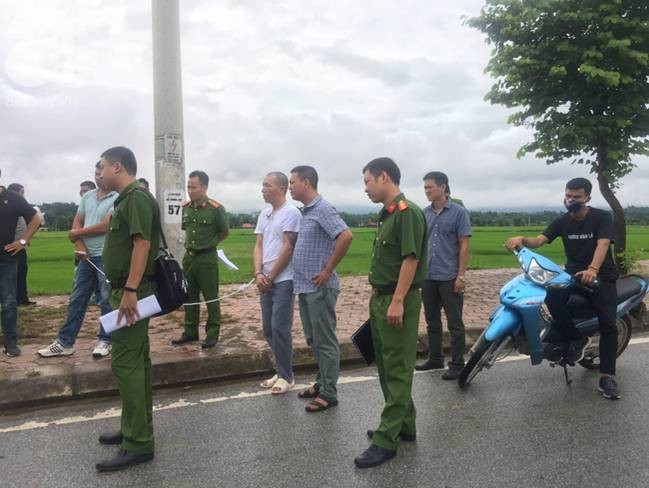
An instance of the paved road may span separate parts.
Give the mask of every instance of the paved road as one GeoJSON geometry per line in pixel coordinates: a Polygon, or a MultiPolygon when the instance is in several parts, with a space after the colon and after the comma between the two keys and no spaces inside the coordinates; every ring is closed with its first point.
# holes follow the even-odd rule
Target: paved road
{"type": "Polygon", "coordinates": [[[562,372],[544,365],[532,368],[526,359],[507,361],[480,375],[466,392],[441,380],[439,372],[416,374],[415,383],[418,414],[418,442],[403,445],[396,459],[378,468],[360,471],[353,466],[352,458],[366,448],[365,429],[375,427],[382,401],[374,369],[346,370],[340,390],[341,406],[322,414],[308,415],[294,393],[280,398],[258,393],[256,381],[157,393],[155,421],[157,449],[155,461],[120,473],[98,475],[93,467],[96,460],[110,455],[114,449],[95,442],[99,432],[116,428],[118,411],[115,399],[78,403],[37,411],[25,411],[0,417],[0,485],[4,487],[225,487],[455,487],[585,487],[598,486],[649,487],[649,464],[646,457],[649,445],[649,371],[646,367],[649,337],[636,338],[619,363],[619,372],[624,398],[616,402],[604,400],[596,393],[597,375],[577,367],[573,370],[575,382],[570,386],[564,384],[562,372]]]}

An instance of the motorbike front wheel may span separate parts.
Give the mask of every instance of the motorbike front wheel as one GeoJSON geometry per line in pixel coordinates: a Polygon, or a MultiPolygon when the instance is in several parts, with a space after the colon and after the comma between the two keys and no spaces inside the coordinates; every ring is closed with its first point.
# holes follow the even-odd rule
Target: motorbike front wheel
{"type": "MultiPolygon", "coordinates": [[[[617,336],[617,348],[616,357],[619,357],[626,348],[630,340],[632,326],[631,321],[628,315],[624,315],[616,320],[617,336]]],[[[592,358],[584,358],[578,363],[583,367],[590,370],[598,370],[600,366],[600,359],[598,355],[592,358]]],[[[601,338],[597,337],[600,341],[601,338]]]]}
{"type": "Polygon", "coordinates": [[[458,379],[459,386],[463,388],[469,385],[475,377],[484,367],[494,354],[503,338],[493,341],[489,341],[481,337],[475,350],[466,363],[462,370],[458,379]]]}

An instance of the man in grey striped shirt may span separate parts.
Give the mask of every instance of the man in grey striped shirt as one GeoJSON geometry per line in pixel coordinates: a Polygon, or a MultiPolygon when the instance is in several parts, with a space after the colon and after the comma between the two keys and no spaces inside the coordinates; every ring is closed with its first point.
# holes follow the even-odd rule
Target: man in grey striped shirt
{"type": "Polygon", "coordinates": [[[298,297],[300,314],[306,339],[312,350],[318,364],[318,373],[315,384],[299,394],[300,398],[313,400],[306,406],[306,412],[317,412],[326,410],[338,404],[337,391],[340,357],[339,346],[336,335],[336,315],[335,308],[339,290],[339,284],[336,268],[349,249],[353,235],[334,207],[317,193],[318,175],[312,166],[297,166],[291,170],[289,190],[293,199],[302,202],[302,219],[293,256],[294,276],[293,280],[294,292],[298,297]]]}

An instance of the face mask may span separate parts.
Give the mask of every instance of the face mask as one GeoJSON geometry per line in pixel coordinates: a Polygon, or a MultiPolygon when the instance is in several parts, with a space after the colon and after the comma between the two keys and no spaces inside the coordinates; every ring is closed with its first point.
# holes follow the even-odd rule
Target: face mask
{"type": "Polygon", "coordinates": [[[573,213],[577,212],[582,209],[585,205],[585,203],[577,200],[571,199],[564,199],[564,205],[568,212],[573,213]]]}

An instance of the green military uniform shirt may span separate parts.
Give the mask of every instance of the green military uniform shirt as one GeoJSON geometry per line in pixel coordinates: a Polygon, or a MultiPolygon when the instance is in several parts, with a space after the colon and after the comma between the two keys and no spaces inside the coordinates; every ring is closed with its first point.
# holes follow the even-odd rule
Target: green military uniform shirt
{"type": "Polygon", "coordinates": [[[135,181],[121,191],[114,204],[115,209],[109,224],[103,251],[104,270],[107,278],[111,283],[123,284],[128,278],[133,247],[133,236],[139,234],[151,244],[146,266],[143,277],[149,279],[155,275],[155,259],[158,255],[159,247],[158,211],[157,204],[152,196],[139,189],[139,183],[135,181]]]}
{"type": "MultiPolygon", "coordinates": [[[[154,442],[152,416],[152,389],[148,331],[149,318],[145,318],[128,327],[123,327],[111,333],[112,343],[111,366],[122,401],[122,409],[120,430],[123,437],[120,449],[136,453],[154,453],[154,442]]],[[[128,278],[133,248],[133,236],[138,235],[151,243],[143,278],[137,289],[137,299],[143,298],[151,293],[153,284],[151,280],[155,272],[155,262],[159,249],[159,211],[155,200],[147,191],[139,189],[139,183],[135,181],[123,190],[114,202],[115,209],[106,236],[103,253],[104,271],[113,288],[110,301],[111,306],[115,309],[119,308],[123,295],[122,288],[128,278]]]]}
{"type": "Polygon", "coordinates": [[[188,251],[192,251],[215,248],[219,242],[219,236],[230,229],[227,214],[224,207],[214,200],[208,198],[201,204],[195,205],[190,202],[183,203],[182,229],[186,232],[185,247],[188,251]]]}
{"type": "Polygon", "coordinates": [[[413,285],[419,285],[425,280],[427,265],[426,223],[421,209],[414,203],[405,199],[404,194],[399,194],[387,208],[383,208],[379,214],[379,221],[374,243],[369,275],[370,285],[379,286],[396,285],[403,260],[406,256],[413,255],[419,260],[413,281],[413,285]]]}
{"type": "MultiPolygon", "coordinates": [[[[394,296],[390,293],[374,294],[370,301],[370,317],[375,358],[381,386],[386,401],[379,426],[372,437],[373,444],[396,452],[401,434],[416,435],[416,411],[411,394],[416,352],[421,297],[419,292],[411,287],[403,302],[403,325],[397,328],[387,323],[387,313],[394,296]]],[[[372,256],[369,279],[374,287],[393,287],[397,284],[403,260],[408,256],[415,256],[418,262],[412,285],[420,285],[426,277],[427,263],[427,247],[425,218],[420,208],[400,194],[387,207],[381,210],[372,256]]]]}

